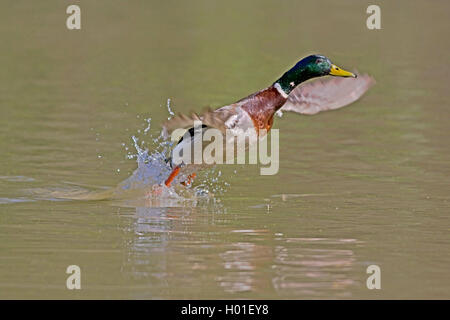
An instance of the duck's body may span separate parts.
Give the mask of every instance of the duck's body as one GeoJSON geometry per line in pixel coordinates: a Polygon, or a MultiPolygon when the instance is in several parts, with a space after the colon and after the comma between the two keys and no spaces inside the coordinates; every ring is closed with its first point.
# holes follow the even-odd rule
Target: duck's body
{"type": "Polygon", "coordinates": [[[264,129],[268,132],[271,128],[273,124],[273,117],[276,111],[277,111],[284,105],[287,100],[287,95],[282,93],[273,85],[269,87],[240,100],[230,105],[222,107],[214,111],[214,114],[223,120],[225,128],[229,130],[237,129],[241,130],[254,129],[258,133],[264,129]]]}
{"type": "MultiPolygon", "coordinates": [[[[224,133],[228,130],[236,134],[249,130],[253,132],[256,139],[249,141],[250,144],[265,136],[272,127],[274,115],[278,111],[292,111],[303,114],[314,114],[321,111],[340,108],[353,102],[363,95],[374,82],[373,78],[366,75],[352,81],[340,78],[336,78],[324,82],[316,81],[306,85],[297,86],[301,83],[312,78],[327,75],[356,78],[356,75],[335,66],[325,56],[313,55],[303,59],[270,86],[232,104],[199,115],[194,113],[190,116],[180,114],[163,125],[165,131],[169,133],[180,128],[188,129],[189,134],[184,136],[178,143],[171,154],[174,154],[184,148],[192,148],[196,139],[201,139],[201,135],[194,136],[194,121],[201,121],[202,130],[209,128],[217,128],[224,133]]],[[[175,162],[173,156],[170,161],[173,171],[165,183],[168,187],[179,171],[181,163],[175,162]]],[[[199,169],[201,165],[191,165],[189,172],[199,169]]]]}

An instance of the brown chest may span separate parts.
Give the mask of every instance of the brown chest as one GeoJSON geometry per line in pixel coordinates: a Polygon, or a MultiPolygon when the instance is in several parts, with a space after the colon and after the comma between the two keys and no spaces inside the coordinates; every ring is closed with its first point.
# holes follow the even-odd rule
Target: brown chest
{"type": "Polygon", "coordinates": [[[270,130],[273,124],[273,117],[276,111],[281,108],[284,103],[286,102],[286,98],[281,95],[276,88],[270,87],[246,98],[242,102],[242,108],[248,113],[254,124],[256,131],[259,133],[260,130],[264,129],[268,131],[270,130]]]}

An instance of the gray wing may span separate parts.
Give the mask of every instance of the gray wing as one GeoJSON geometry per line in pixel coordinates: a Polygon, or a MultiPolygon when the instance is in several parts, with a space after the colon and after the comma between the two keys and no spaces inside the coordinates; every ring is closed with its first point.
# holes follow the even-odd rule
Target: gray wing
{"type": "Polygon", "coordinates": [[[164,132],[169,134],[173,132],[175,129],[182,128],[188,129],[193,127],[195,121],[201,121],[203,125],[219,129],[225,133],[226,127],[225,122],[232,116],[236,114],[236,110],[231,106],[227,106],[216,110],[206,109],[202,114],[192,113],[189,115],[181,114],[181,113],[162,124],[164,132]]]}
{"type": "Polygon", "coordinates": [[[375,82],[374,78],[366,74],[360,75],[356,78],[347,78],[335,77],[324,80],[316,80],[295,89],[289,94],[288,99],[281,109],[282,112],[286,111],[290,111],[308,115],[312,115],[322,111],[332,110],[340,108],[350,104],[359,99],[375,82]]]}

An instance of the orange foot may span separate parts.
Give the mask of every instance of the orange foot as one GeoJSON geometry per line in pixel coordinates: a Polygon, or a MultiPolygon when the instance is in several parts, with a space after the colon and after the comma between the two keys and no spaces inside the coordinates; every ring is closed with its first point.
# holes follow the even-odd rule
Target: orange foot
{"type": "Polygon", "coordinates": [[[188,186],[192,184],[194,179],[195,179],[196,175],[196,173],[193,173],[188,176],[186,181],[180,183],[184,186],[188,186]]]}
{"type": "Polygon", "coordinates": [[[168,187],[170,187],[171,184],[175,178],[179,173],[180,170],[180,166],[176,166],[171,173],[167,179],[166,178],[165,185],[168,187]]]}

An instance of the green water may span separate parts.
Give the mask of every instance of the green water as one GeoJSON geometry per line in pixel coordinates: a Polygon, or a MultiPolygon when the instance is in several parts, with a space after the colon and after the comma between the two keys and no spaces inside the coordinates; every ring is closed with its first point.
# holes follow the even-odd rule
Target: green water
{"type": "Polygon", "coordinates": [[[188,1],[76,1],[81,8],[82,29],[70,31],[65,27],[67,1],[31,1],[3,0],[0,4],[0,298],[129,298],[133,299],[210,298],[450,298],[449,254],[450,173],[449,86],[449,1],[377,1],[382,11],[382,30],[367,30],[366,25],[368,1],[188,1]],[[360,101],[347,108],[310,117],[287,114],[275,120],[275,127],[280,129],[280,170],[276,176],[260,176],[258,166],[223,166],[219,184],[225,191],[206,201],[152,205],[115,199],[100,201],[65,201],[37,195],[38,191],[101,190],[113,187],[130,176],[136,167],[136,160],[125,157],[134,151],[131,135],[146,141],[144,119],[152,118],[152,132],[167,118],[166,101],[170,97],[174,111],[185,112],[226,105],[270,84],[302,56],[316,52],[324,54],[343,67],[373,74],[378,84],[360,101]],[[373,263],[381,267],[381,290],[366,289],[366,268],[373,263]],[[66,267],[74,264],[81,267],[81,290],[66,289],[66,267]]]}

